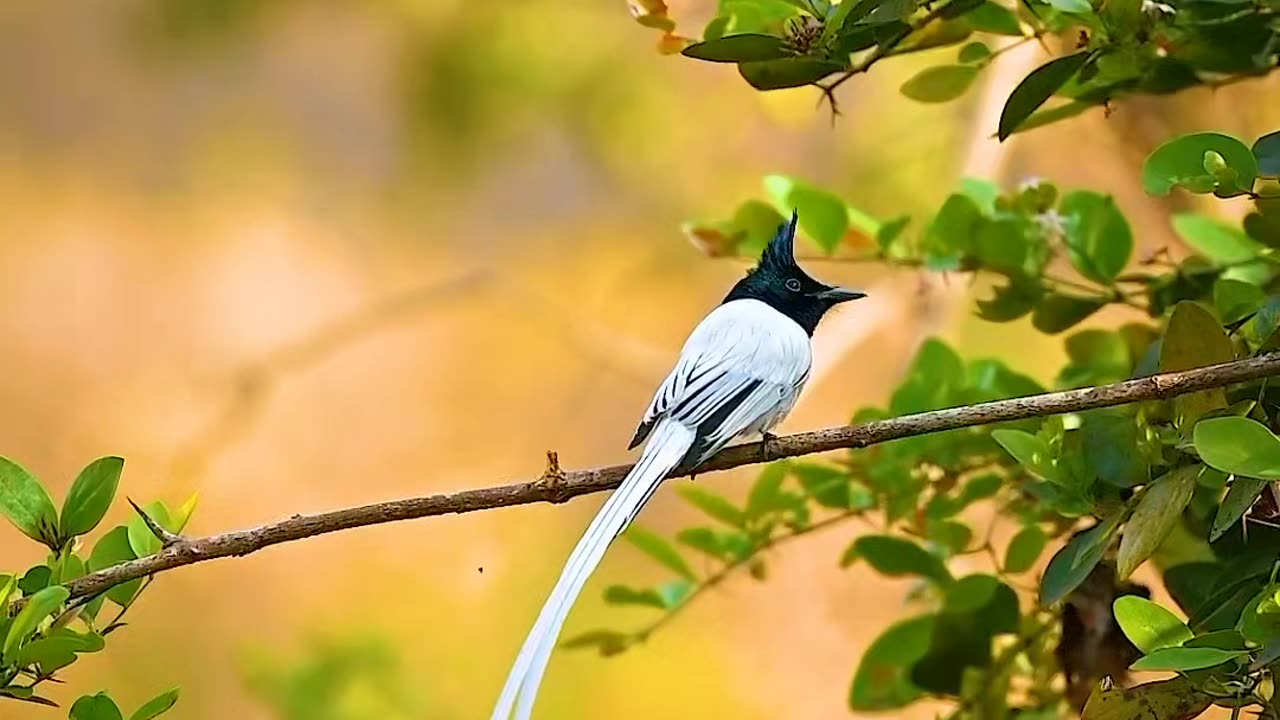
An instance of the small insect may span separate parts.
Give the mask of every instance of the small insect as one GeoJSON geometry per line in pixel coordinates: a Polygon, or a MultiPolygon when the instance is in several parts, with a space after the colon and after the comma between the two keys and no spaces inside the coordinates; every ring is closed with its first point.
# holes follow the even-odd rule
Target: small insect
{"type": "Polygon", "coordinates": [[[485,567],[481,566],[477,568],[477,572],[480,574],[483,574],[484,572],[484,568],[485,567]]]}

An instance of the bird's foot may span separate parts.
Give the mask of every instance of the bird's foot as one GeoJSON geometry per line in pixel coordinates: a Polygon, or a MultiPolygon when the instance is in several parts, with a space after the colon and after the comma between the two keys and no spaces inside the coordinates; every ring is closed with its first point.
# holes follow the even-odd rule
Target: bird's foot
{"type": "Polygon", "coordinates": [[[773,459],[773,444],[776,440],[777,436],[770,432],[762,432],[762,452],[765,462],[769,461],[773,459]]]}

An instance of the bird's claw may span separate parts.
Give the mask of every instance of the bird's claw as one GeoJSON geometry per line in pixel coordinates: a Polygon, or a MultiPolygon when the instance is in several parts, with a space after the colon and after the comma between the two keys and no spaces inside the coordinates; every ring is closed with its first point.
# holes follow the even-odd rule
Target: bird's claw
{"type": "Polygon", "coordinates": [[[773,459],[772,445],[777,438],[777,436],[770,432],[762,432],[762,453],[765,461],[769,461],[773,459]]]}

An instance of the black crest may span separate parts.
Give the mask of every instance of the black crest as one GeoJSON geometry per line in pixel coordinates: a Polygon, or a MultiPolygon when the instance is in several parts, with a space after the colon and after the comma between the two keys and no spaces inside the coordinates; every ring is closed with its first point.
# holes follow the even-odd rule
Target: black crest
{"type": "Polygon", "coordinates": [[[726,297],[723,302],[750,299],[764,302],[796,322],[808,333],[812,334],[822,316],[833,306],[842,302],[863,297],[862,293],[828,285],[809,276],[796,262],[794,251],[798,212],[793,211],[790,220],[780,225],[771,241],[762,254],[759,263],[740,280],[726,297]]]}
{"type": "Polygon", "coordinates": [[[786,270],[800,270],[794,258],[794,239],[798,221],[798,212],[793,210],[790,220],[779,226],[774,236],[762,254],[759,266],[762,270],[766,265],[779,271],[786,270]]]}

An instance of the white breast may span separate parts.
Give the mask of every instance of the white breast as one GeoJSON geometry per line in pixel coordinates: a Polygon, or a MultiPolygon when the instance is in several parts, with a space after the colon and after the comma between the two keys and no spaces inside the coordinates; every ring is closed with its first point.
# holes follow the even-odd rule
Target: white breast
{"type": "Polygon", "coordinates": [[[686,342],[675,368],[658,390],[643,420],[647,425],[666,417],[699,431],[699,455],[709,456],[736,436],[766,431],[782,420],[794,404],[809,374],[812,360],[810,337],[798,324],[765,303],[751,298],[724,303],[708,315],[697,327],[686,342]]]}

